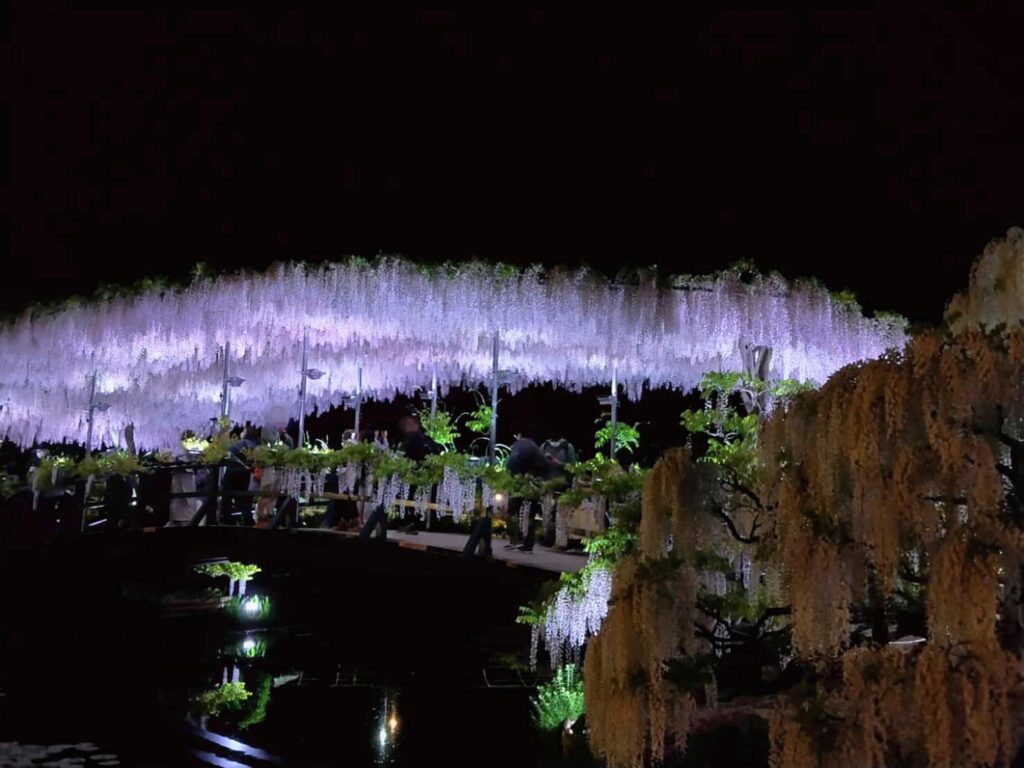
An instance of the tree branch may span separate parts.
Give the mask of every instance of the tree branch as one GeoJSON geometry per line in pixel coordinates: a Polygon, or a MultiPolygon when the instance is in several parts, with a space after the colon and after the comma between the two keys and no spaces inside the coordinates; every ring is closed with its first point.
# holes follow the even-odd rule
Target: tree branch
{"type": "Polygon", "coordinates": [[[733,537],[741,543],[750,544],[756,543],[760,541],[760,537],[756,535],[744,536],[740,533],[732,519],[716,504],[711,504],[711,511],[718,517],[725,522],[733,537]]]}
{"type": "Polygon", "coordinates": [[[764,507],[758,495],[753,491],[734,479],[720,481],[725,491],[736,492],[750,499],[758,510],[763,510],[764,507]]]}

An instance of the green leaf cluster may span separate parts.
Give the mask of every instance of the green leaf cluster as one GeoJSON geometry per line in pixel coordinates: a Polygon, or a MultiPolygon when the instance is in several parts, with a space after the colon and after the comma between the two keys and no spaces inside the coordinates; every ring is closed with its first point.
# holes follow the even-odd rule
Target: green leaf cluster
{"type": "Polygon", "coordinates": [[[244,709],[248,710],[238,722],[239,728],[244,730],[265,720],[272,688],[272,678],[268,675],[262,675],[254,698],[244,709]]]}
{"type": "Polygon", "coordinates": [[[584,684],[582,675],[576,667],[570,664],[559,668],[552,679],[538,688],[538,693],[534,700],[535,720],[540,729],[550,731],[571,727],[585,712],[584,684]]]}
{"type": "MultiPolygon", "coordinates": [[[[615,454],[624,451],[631,453],[639,447],[640,438],[638,425],[621,422],[616,424],[615,437],[615,454]]],[[[601,417],[594,422],[600,426],[595,433],[595,449],[599,451],[607,449],[611,442],[611,422],[610,417],[601,417]]]]}
{"type": "Polygon", "coordinates": [[[480,403],[478,407],[469,414],[465,422],[465,426],[471,433],[482,436],[487,436],[489,435],[493,414],[493,408],[488,404],[484,403],[480,403]]]}
{"type": "Polygon", "coordinates": [[[102,478],[117,475],[128,477],[147,470],[136,455],[125,451],[117,451],[109,454],[88,456],[82,459],[74,468],[74,474],[79,477],[84,478],[91,476],[102,478]]]}
{"type": "Polygon", "coordinates": [[[233,580],[248,580],[261,571],[260,567],[254,564],[248,564],[233,561],[208,563],[196,565],[194,571],[215,578],[226,577],[233,580]]]}
{"type": "Polygon", "coordinates": [[[441,446],[444,451],[456,451],[456,442],[460,435],[456,422],[448,412],[438,409],[433,416],[427,415],[421,419],[424,433],[441,446]]]}
{"type": "Polygon", "coordinates": [[[247,689],[243,682],[230,682],[221,684],[210,690],[203,692],[192,698],[193,707],[200,713],[211,716],[219,716],[224,710],[239,710],[242,705],[252,694],[247,689]]]}

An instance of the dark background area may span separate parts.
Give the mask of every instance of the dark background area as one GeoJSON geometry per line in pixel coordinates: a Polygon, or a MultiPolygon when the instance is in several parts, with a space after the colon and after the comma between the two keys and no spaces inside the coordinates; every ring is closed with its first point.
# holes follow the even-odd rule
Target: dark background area
{"type": "Polygon", "coordinates": [[[199,260],[219,269],[260,268],[281,259],[314,260],[385,252],[438,261],[478,257],[518,263],[583,264],[612,272],[626,264],[657,264],[663,272],[711,272],[743,257],[790,275],[818,275],[831,289],[853,288],[867,308],[895,309],[915,319],[935,320],[987,241],[1024,220],[1021,32],[1024,16],[1020,3],[989,4],[963,11],[889,6],[885,11],[789,13],[691,10],[676,15],[523,11],[495,14],[431,11],[374,15],[361,11],[257,13],[67,10],[49,3],[20,2],[9,5],[10,234],[2,311],[159,273],[180,278],[199,260]]]}

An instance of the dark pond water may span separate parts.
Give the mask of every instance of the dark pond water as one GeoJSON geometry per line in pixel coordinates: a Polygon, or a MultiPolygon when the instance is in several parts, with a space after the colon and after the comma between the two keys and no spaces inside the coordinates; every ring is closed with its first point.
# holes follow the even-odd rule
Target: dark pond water
{"type": "Polygon", "coordinates": [[[524,665],[529,632],[514,623],[517,607],[533,596],[546,574],[317,534],[224,529],[198,529],[105,535],[2,555],[0,611],[0,765],[248,766],[493,765],[541,766],[589,763],[582,752],[566,760],[557,737],[543,737],[532,725],[529,701],[536,678],[524,665]],[[214,556],[258,564],[264,569],[247,587],[248,609],[230,610],[204,600],[204,590],[218,583],[193,572],[193,563],[214,556]]]}

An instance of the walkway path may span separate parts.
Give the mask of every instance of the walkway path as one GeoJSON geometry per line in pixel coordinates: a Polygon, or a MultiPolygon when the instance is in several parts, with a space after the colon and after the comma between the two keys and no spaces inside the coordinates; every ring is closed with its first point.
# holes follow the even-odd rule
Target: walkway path
{"type": "MultiPolygon", "coordinates": [[[[495,538],[492,543],[492,553],[495,560],[500,561],[511,567],[529,567],[556,572],[579,571],[587,562],[587,554],[580,552],[564,552],[537,545],[532,554],[516,550],[504,549],[506,540],[495,538]]],[[[410,534],[388,529],[387,540],[394,542],[401,547],[429,551],[462,552],[469,535],[458,533],[444,533],[421,531],[415,534],[410,534]]],[[[354,533],[340,532],[341,535],[354,536],[354,533]]]]}

